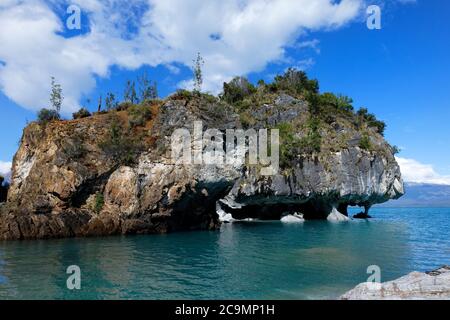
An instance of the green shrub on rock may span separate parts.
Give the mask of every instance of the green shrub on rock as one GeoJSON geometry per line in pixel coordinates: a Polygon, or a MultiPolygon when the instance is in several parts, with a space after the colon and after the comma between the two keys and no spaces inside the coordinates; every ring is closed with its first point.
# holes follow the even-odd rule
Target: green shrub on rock
{"type": "Polygon", "coordinates": [[[119,103],[115,108],[116,111],[125,111],[127,110],[134,105],[133,103],[126,101],[119,103]]]}
{"type": "Polygon", "coordinates": [[[93,206],[93,211],[98,214],[100,213],[104,206],[105,201],[104,196],[103,194],[98,192],[95,196],[93,206]]]}
{"type": "Polygon", "coordinates": [[[149,105],[145,104],[142,104],[138,105],[134,105],[127,109],[127,110],[129,117],[129,123],[131,127],[142,126],[144,126],[147,121],[151,119],[152,114],[149,105]]]}
{"type": "Polygon", "coordinates": [[[246,97],[251,95],[256,92],[256,88],[244,77],[236,77],[228,83],[223,83],[223,92],[221,96],[222,99],[231,104],[241,101],[246,97]]]}
{"type": "Polygon", "coordinates": [[[315,153],[319,153],[321,150],[322,138],[320,134],[320,120],[316,117],[312,116],[307,122],[307,132],[306,136],[301,139],[300,146],[302,153],[309,154],[315,153]]]}
{"type": "Polygon", "coordinates": [[[38,118],[38,123],[41,124],[45,124],[52,121],[59,120],[60,120],[60,116],[58,112],[56,110],[52,110],[44,108],[39,111],[37,116],[38,118]]]}
{"type": "Polygon", "coordinates": [[[294,68],[290,68],[282,75],[276,76],[273,83],[269,85],[269,90],[277,92],[281,90],[294,95],[300,95],[304,94],[308,92],[314,93],[318,93],[319,89],[319,85],[317,80],[313,79],[309,79],[304,71],[301,71],[294,68]]]}
{"type": "Polygon", "coordinates": [[[371,142],[369,136],[366,134],[364,134],[361,138],[361,139],[359,143],[360,148],[365,150],[370,151],[371,149],[371,142]]]}
{"type": "Polygon", "coordinates": [[[290,168],[291,164],[295,159],[297,155],[301,153],[301,148],[300,141],[295,135],[295,131],[291,123],[281,123],[275,127],[279,130],[280,140],[280,166],[283,168],[290,168]]]}
{"type": "Polygon", "coordinates": [[[321,137],[318,131],[319,125],[316,120],[311,120],[308,122],[307,135],[302,138],[296,136],[296,131],[291,123],[280,123],[275,127],[279,130],[280,138],[280,166],[285,169],[291,167],[299,155],[310,154],[314,152],[320,152],[321,148],[321,137]]]}
{"type": "Polygon", "coordinates": [[[75,119],[79,119],[89,117],[91,116],[91,113],[85,108],[81,108],[80,110],[72,114],[74,120],[75,119]]]}
{"type": "Polygon", "coordinates": [[[374,114],[368,112],[367,108],[362,108],[357,111],[356,115],[358,116],[360,123],[366,123],[369,127],[373,127],[377,129],[378,133],[379,133],[384,136],[384,133],[386,126],[385,122],[378,120],[374,114]]]}
{"type": "Polygon", "coordinates": [[[188,101],[192,99],[194,95],[193,93],[187,90],[183,89],[179,89],[169,97],[173,100],[186,100],[188,101]]]}
{"type": "Polygon", "coordinates": [[[350,98],[346,96],[342,95],[336,95],[332,93],[327,92],[322,94],[319,97],[319,104],[324,107],[329,107],[335,111],[352,112],[353,110],[353,100],[350,98]]]}
{"type": "Polygon", "coordinates": [[[110,123],[110,127],[105,138],[99,142],[99,146],[102,150],[107,158],[119,164],[128,165],[134,163],[138,154],[142,149],[142,145],[139,137],[135,136],[130,130],[123,128],[117,116],[113,115],[110,123]]]}

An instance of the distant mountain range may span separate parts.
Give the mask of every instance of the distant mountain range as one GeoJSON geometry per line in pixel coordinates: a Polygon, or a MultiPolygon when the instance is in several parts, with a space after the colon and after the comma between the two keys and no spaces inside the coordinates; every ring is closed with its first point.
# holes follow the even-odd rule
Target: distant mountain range
{"type": "Polygon", "coordinates": [[[450,207],[450,185],[427,184],[417,183],[405,183],[405,195],[398,200],[392,200],[384,204],[377,206],[382,207],[450,207]]]}

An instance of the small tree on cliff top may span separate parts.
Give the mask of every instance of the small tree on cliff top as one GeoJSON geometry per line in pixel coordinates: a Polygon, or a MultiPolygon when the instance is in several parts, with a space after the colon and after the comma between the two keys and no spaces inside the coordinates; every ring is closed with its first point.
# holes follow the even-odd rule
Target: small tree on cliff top
{"type": "Polygon", "coordinates": [[[149,80],[146,72],[145,72],[139,77],[138,78],[139,90],[141,98],[142,103],[143,102],[148,100],[157,99],[158,95],[157,90],[157,85],[155,81],[153,81],[153,82],[149,80]]]}
{"type": "Polygon", "coordinates": [[[135,81],[133,81],[127,80],[125,89],[124,94],[124,100],[133,104],[140,102],[138,100],[136,89],[135,81]]]}
{"type": "Polygon", "coordinates": [[[194,78],[194,91],[196,92],[200,92],[203,82],[203,77],[202,66],[204,65],[204,61],[199,52],[197,56],[197,57],[194,61],[193,59],[194,64],[193,68],[194,78]]]}
{"type": "Polygon", "coordinates": [[[106,107],[107,111],[109,111],[116,108],[117,106],[117,104],[115,96],[113,93],[109,92],[106,97],[105,100],[106,107]]]}
{"type": "Polygon", "coordinates": [[[50,100],[52,108],[56,111],[59,116],[64,97],[63,97],[61,85],[56,82],[55,77],[51,77],[51,89],[50,100]]]}

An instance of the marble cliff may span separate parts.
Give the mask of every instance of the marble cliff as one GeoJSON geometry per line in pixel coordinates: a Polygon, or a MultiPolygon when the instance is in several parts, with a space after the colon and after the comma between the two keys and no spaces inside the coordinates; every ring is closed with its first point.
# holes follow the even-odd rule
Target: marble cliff
{"type": "Polygon", "coordinates": [[[372,205],[399,198],[403,193],[403,184],[399,168],[394,156],[395,151],[382,136],[384,126],[365,110],[355,112],[348,98],[329,94],[319,94],[317,84],[311,80],[296,77],[299,73],[281,76],[272,84],[260,83],[256,88],[240,77],[225,85],[223,94],[219,97],[187,91],[179,91],[163,100],[144,101],[139,104],[123,103],[113,110],[105,111],[78,119],[31,123],[24,129],[19,148],[14,158],[12,175],[6,203],[0,207],[0,239],[28,239],[102,235],[163,233],[181,230],[217,229],[222,220],[254,218],[261,219],[279,219],[288,214],[302,215],[304,219],[324,219],[347,220],[347,206],[362,206],[364,218],[372,205]],[[171,137],[174,131],[181,128],[193,130],[194,121],[202,121],[203,130],[214,128],[223,132],[229,129],[241,128],[245,129],[278,128],[280,133],[280,169],[275,175],[261,175],[259,166],[237,163],[216,165],[176,164],[171,157],[171,137]]]}

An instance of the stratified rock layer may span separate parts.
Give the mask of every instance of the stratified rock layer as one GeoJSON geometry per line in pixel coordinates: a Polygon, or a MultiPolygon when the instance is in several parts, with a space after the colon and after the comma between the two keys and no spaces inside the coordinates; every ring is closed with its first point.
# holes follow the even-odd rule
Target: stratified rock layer
{"type": "Polygon", "coordinates": [[[340,297],[344,300],[431,300],[450,299],[450,266],[444,266],[436,270],[426,273],[414,272],[395,280],[380,284],[368,283],[361,283],[353,289],[340,297]]]}
{"type": "MultiPolygon", "coordinates": [[[[362,138],[353,125],[346,122],[329,126],[322,132],[325,146],[333,145],[334,150],[327,147],[319,154],[297,155],[291,168],[283,168],[275,176],[260,176],[259,168],[240,164],[207,165],[177,164],[171,159],[171,135],[176,129],[185,128],[193,132],[194,121],[202,120],[203,130],[242,128],[240,116],[233,107],[221,101],[201,97],[173,97],[151,107],[152,119],[131,133],[139,140],[141,149],[130,162],[105,153],[101,143],[110,135],[111,123],[117,122],[124,127],[128,126],[128,111],[119,111],[71,121],[58,121],[42,125],[34,123],[25,128],[18,152],[14,157],[11,187],[8,194],[8,203],[0,210],[0,239],[23,239],[145,233],[160,233],[180,230],[215,229],[221,224],[216,209],[223,216],[234,219],[252,218],[279,219],[283,213],[302,213],[305,219],[326,219],[331,212],[335,218],[337,210],[346,217],[347,205],[358,205],[366,207],[400,197],[404,192],[399,168],[390,147],[382,136],[370,129],[373,151],[362,150],[357,143],[362,138]]],[[[301,125],[308,111],[306,101],[282,94],[257,108],[253,115],[255,128],[271,128],[281,123],[294,123],[299,138],[305,134],[301,125]]],[[[191,145],[195,148],[195,139],[191,145]]]]}

